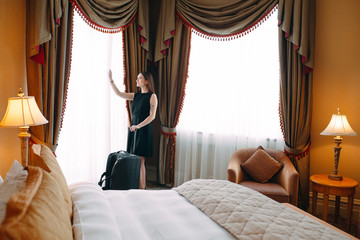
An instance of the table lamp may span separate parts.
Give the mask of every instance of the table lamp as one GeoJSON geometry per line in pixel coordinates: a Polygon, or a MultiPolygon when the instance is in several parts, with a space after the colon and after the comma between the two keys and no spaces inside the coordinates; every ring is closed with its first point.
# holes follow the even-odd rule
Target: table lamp
{"type": "Polygon", "coordinates": [[[34,96],[25,96],[20,87],[18,94],[17,93],[18,97],[13,97],[8,99],[8,105],[4,117],[0,123],[0,127],[19,127],[21,132],[17,135],[21,140],[21,152],[22,166],[26,167],[28,163],[28,140],[31,135],[28,132],[29,126],[33,126],[40,125],[48,123],[48,122],[42,114],[37,105],[34,96]]]}
{"type": "Polygon", "coordinates": [[[338,166],[340,154],[341,147],[340,146],[341,143],[343,138],[340,136],[356,136],[357,134],[350,126],[347,120],[346,115],[342,114],[340,114],[340,112],[339,108],[337,109],[338,113],[337,114],[333,114],[329,124],[320,134],[323,135],[335,136],[334,139],[335,146],[334,147],[335,165],[334,174],[329,174],[328,178],[332,180],[336,180],[338,181],[342,180],[342,176],[338,174],[338,166]]]}

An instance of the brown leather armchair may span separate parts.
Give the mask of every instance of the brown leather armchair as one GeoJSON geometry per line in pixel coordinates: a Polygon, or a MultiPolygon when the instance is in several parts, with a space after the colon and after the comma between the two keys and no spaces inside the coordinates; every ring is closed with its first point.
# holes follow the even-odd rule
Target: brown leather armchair
{"type": "Polygon", "coordinates": [[[281,150],[267,149],[265,151],[278,161],[283,163],[283,166],[268,182],[264,183],[257,182],[250,177],[245,171],[243,171],[240,165],[243,163],[253,155],[258,148],[247,148],[245,149],[241,149],[235,152],[232,156],[229,162],[228,169],[228,180],[232,182],[237,183],[255,190],[281,203],[286,202],[292,204],[297,207],[298,199],[299,175],[292,163],[285,153],[281,150]]]}

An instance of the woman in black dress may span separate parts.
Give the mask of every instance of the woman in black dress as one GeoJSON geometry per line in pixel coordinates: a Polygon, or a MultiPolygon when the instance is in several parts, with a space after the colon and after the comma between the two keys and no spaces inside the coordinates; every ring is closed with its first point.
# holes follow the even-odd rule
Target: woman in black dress
{"type": "Polygon", "coordinates": [[[155,119],[157,106],[158,102],[154,89],[153,79],[151,74],[147,72],[140,72],[137,77],[136,82],[137,86],[142,91],[135,93],[127,93],[119,91],[112,78],[112,73],[110,69],[109,73],[110,81],[115,93],[126,100],[132,101],[132,117],[128,134],[127,151],[141,157],[140,180],[139,189],[146,189],[146,180],[145,157],[152,157],[153,153],[153,136],[151,122],[155,119]]]}

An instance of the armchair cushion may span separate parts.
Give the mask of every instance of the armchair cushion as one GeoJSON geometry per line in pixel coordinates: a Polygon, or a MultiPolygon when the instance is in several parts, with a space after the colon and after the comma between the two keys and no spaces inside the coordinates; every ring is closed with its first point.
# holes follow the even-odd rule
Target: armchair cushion
{"type": "Polygon", "coordinates": [[[269,181],[283,166],[283,164],[272,157],[264,150],[262,148],[258,148],[252,156],[245,162],[241,164],[241,168],[248,174],[256,181],[258,182],[265,183],[269,181]],[[263,166],[260,169],[259,166],[263,166]]]}
{"type": "Polygon", "coordinates": [[[268,182],[264,184],[264,183],[257,182],[253,181],[244,181],[239,184],[241,185],[250,188],[259,192],[271,198],[276,201],[281,202],[290,202],[290,196],[288,192],[280,185],[276,183],[268,182]]]}

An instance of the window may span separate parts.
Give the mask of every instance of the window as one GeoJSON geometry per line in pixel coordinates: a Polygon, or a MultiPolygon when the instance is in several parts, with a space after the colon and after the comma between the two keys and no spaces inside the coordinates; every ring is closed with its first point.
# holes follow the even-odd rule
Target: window
{"type": "Polygon", "coordinates": [[[57,157],[68,183],[79,181],[88,181],[97,182],[101,174],[105,169],[107,157],[110,152],[117,151],[126,147],[127,131],[128,119],[126,109],[125,102],[115,95],[110,85],[108,74],[110,69],[112,69],[115,82],[120,90],[124,90],[123,81],[123,60],[122,33],[106,34],[95,30],[87,25],[75,11],[74,17],[73,43],[71,69],[67,98],[67,103],[63,121],[63,125],[60,134],[58,147],[56,151],[57,157]]]}
{"type": "Polygon", "coordinates": [[[280,127],[278,110],[279,104],[279,61],[277,15],[273,12],[272,16],[249,34],[237,39],[229,41],[211,41],[192,33],[188,76],[184,106],[179,120],[179,124],[177,128],[175,180],[176,185],[194,178],[213,178],[226,179],[227,165],[232,153],[238,148],[247,147],[256,147],[260,145],[266,147],[283,149],[284,144],[280,127]]]}

